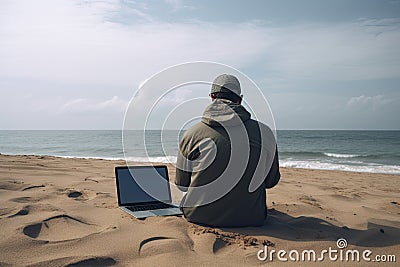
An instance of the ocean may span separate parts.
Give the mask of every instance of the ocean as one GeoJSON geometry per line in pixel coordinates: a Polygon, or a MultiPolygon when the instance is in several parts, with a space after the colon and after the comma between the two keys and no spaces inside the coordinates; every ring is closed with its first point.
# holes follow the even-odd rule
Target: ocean
{"type": "MultiPolygon", "coordinates": [[[[400,131],[357,131],[325,130],[277,130],[280,165],[284,167],[362,172],[400,174],[400,131]]],[[[41,131],[33,130],[16,131],[12,130],[1,130],[0,135],[0,153],[12,155],[46,155],[62,157],[95,158],[114,160],[124,159],[121,131],[115,130],[76,131],[64,130],[41,131]]],[[[146,132],[146,150],[141,142],[143,131],[129,131],[129,140],[137,140],[137,143],[133,142],[129,151],[129,160],[138,161],[148,161],[148,157],[152,162],[175,162],[179,140],[178,131],[164,131],[162,145],[160,140],[161,131],[151,130],[146,132]]]]}

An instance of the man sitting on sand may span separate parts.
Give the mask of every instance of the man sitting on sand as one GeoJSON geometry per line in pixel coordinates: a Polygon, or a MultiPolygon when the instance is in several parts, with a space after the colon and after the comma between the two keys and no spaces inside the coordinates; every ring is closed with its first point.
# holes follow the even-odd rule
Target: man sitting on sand
{"type": "Polygon", "coordinates": [[[179,189],[187,192],[181,203],[181,207],[186,219],[191,222],[210,226],[225,227],[258,226],[263,225],[266,217],[266,188],[272,188],[277,184],[280,178],[278,155],[275,139],[269,127],[251,118],[250,114],[241,104],[242,99],[240,83],[235,76],[224,74],[215,79],[212,86],[210,95],[212,102],[204,111],[201,121],[186,131],[180,143],[175,182],[179,189]]]}

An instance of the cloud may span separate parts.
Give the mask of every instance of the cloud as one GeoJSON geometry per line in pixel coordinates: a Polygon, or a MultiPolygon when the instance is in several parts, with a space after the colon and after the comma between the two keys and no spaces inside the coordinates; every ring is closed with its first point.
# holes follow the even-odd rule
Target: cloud
{"type": "Polygon", "coordinates": [[[183,9],[196,9],[196,7],[192,5],[188,5],[183,2],[185,1],[179,0],[165,0],[165,4],[166,3],[171,6],[174,10],[183,9]]]}
{"type": "Polygon", "coordinates": [[[340,110],[342,119],[341,123],[348,128],[352,127],[354,129],[399,129],[400,125],[400,122],[397,115],[400,113],[400,99],[397,95],[390,96],[386,95],[375,95],[371,96],[363,95],[352,97],[347,101],[344,109],[340,110]]]}
{"type": "Polygon", "coordinates": [[[97,101],[85,98],[80,98],[68,101],[60,108],[59,112],[63,113],[76,114],[98,114],[102,113],[102,114],[106,113],[107,114],[120,113],[125,111],[128,104],[128,101],[123,100],[116,96],[111,97],[113,98],[107,100],[101,101],[97,101]]]}
{"type": "Polygon", "coordinates": [[[399,30],[400,24],[400,18],[395,18],[375,19],[366,19],[362,18],[358,20],[360,25],[364,27],[369,31],[374,34],[378,34],[390,31],[394,31],[399,30]]]}
{"type": "Polygon", "coordinates": [[[145,8],[125,4],[120,1],[94,1],[86,2],[45,0],[39,3],[30,1],[5,1],[6,11],[1,14],[0,39],[0,73],[5,77],[36,78],[59,81],[72,81],[89,84],[135,85],[157,71],[171,65],[194,60],[206,60],[222,62],[238,68],[258,68],[260,72],[273,73],[286,79],[310,79],[335,80],[374,79],[390,77],[400,77],[399,61],[400,57],[398,42],[400,38],[399,21],[395,19],[389,20],[360,21],[335,25],[323,25],[305,24],[277,27],[254,22],[242,23],[223,23],[213,24],[198,20],[187,23],[176,23],[166,22],[149,14],[145,8]],[[132,16],[138,19],[135,23],[124,24],[124,20],[132,20],[132,16]]]}
{"type": "Polygon", "coordinates": [[[66,82],[71,81],[90,84],[135,85],[152,74],[171,65],[194,60],[204,60],[219,61],[237,66],[251,62],[267,49],[269,37],[264,34],[260,34],[260,30],[253,26],[244,24],[233,25],[214,25],[203,22],[190,24],[162,22],[140,22],[128,25],[112,21],[113,13],[118,11],[118,1],[102,1],[87,5],[77,5],[67,1],[42,1],[41,5],[29,2],[10,2],[7,14],[3,14],[0,35],[4,37],[0,41],[0,54],[1,58],[0,71],[4,77],[32,78],[66,82]]]}
{"type": "Polygon", "coordinates": [[[364,80],[400,77],[399,63],[400,59],[400,49],[398,45],[400,38],[400,20],[375,20],[373,24],[362,21],[347,23],[320,25],[311,24],[274,30],[276,41],[265,57],[272,59],[271,68],[278,72],[286,77],[316,80],[364,80]],[[378,32],[375,25],[380,25],[378,32]]]}
{"type": "MultiPolygon", "coordinates": [[[[28,93],[35,96],[29,105],[42,111],[37,120],[49,121],[46,114],[94,114],[101,113],[122,114],[121,108],[140,84],[155,73],[169,66],[190,61],[215,61],[230,65],[247,73],[263,88],[281,88],[304,95],[308,87],[296,82],[305,80],[317,83],[320,90],[326,83],[346,81],[362,81],[392,79],[400,79],[400,22],[399,18],[383,19],[361,19],[349,22],[323,24],[319,23],[301,23],[280,25],[251,20],[251,13],[248,22],[225,22],[211,23],[195,18],[186,21],[172,22],[152,13],[151,5],[144,2],[112,0],[84,1],[57,0],[25,1],[2,0],[0,7],[0,80],[11,82],[0,83],[0,89],[4,94],[2,110],[11,110],[18,105],[20,114],[30,114],[28,106],[21,104],[14,91],[23,95],[28,93]],[[5,99],[16,99],[14,104],[5,99]]],[[[353,97],[343,99],[341,107],[360,111],[364,108],[390,106],[391,112],[399,110],[389,98],[384,89],[362,94],[353,92],[353,97]]],[[[281,114],[296,114],[296,97],[291,105],[286,105],[289,99],[282,97],[272,104],[278,109],[282,106],[281,114]]],[[[307,103],[297,110],[308,115],[321,106],[321,117],[327,112],[327,105],[312,106],[307,103]]],[[[171,94],[164,101],[171,107],[191,95],[186,94],[176,95],[171,94]]],[[[180,1],[166,1],[176,8],[190,8],[180,1]]],[[[313,103],[321,103],[322,95],[313,98],[313,103]]],[[[24,124],[24,115],[20,115],[20,123],[24,124]]],[[[5,118],[0,121],[2,125],[8,125],[5,118]]],[[[142,99],[145,104],[148,96],[142,95],[142,99]]],[[[304,120],[298,120],[299,129],[304,120]]],[[[17,121],[17,111],[12,121],[17,121]]],[[[115,121],[123,120],[119,116],[115,121]]]]}
{"type": "Polygon", "coordinates": [[[390,98],[385,97],[384,95],[379,95],[371,96],[359,95],[361,96],[351,97],[347,102],[347,107],[353,108],[354,107],[359,107],[361,106],[362,108],[369,107],[373,107],[371,108],[376,109],[381,106],[385,106],[392,103],[396,102],[396,99],[390,98]]]}

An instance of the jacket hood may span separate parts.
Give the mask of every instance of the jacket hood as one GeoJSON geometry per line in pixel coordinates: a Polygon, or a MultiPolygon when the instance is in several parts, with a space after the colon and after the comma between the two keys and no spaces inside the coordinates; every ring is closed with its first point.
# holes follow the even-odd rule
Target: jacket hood
{"type": "Polygon", "coordinates": [[[242,105],[233,102],[229,100],[221,99],[216,99],[208,106],[207,106],[203,114],[202,121],[204,123],[211,126],[236,126],[250,119],[251,115],[242,105]]]}

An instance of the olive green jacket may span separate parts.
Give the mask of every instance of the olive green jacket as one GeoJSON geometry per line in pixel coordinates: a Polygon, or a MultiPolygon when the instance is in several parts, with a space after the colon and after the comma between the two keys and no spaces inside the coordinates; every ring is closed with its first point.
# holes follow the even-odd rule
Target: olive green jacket
{"type": "Polygon", "coordinates": [[[181,207],[185,216],[188,221],[211,226],[224,227],[257,226],[263,225],[266,217],[266,188],[272,188],[277,184],[280,178],[278,155],[275,138],[270,128],[263,124],[250,118],[250,114],[242,105],[226,100],[216,99],[205,109],[201,122],[186,130],[180,143],[175,180],[175,184],[183,191],[188,191],[182,200],[181,207]]]}

